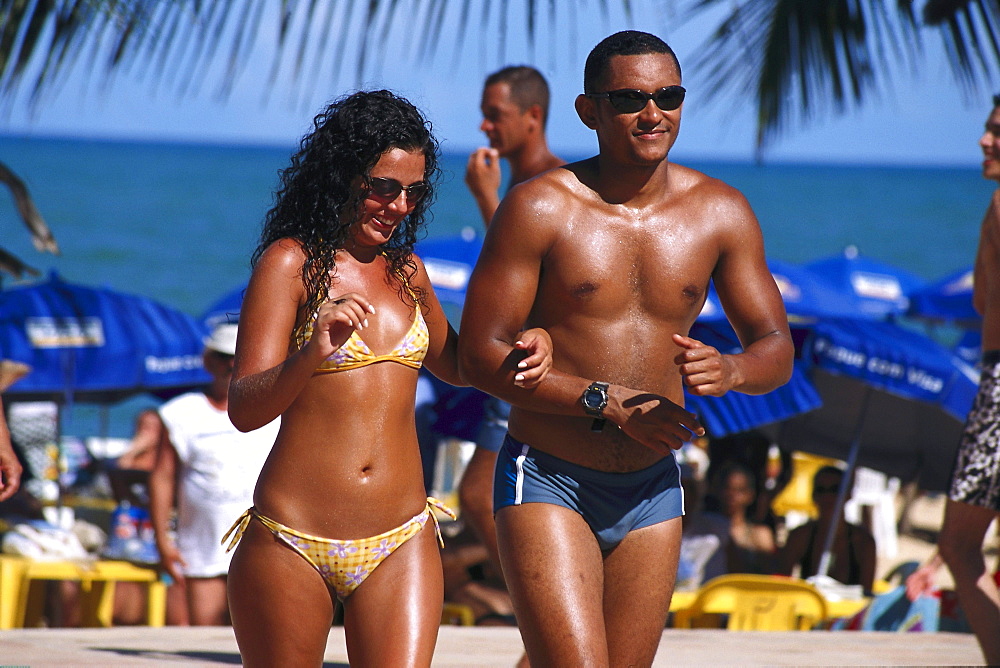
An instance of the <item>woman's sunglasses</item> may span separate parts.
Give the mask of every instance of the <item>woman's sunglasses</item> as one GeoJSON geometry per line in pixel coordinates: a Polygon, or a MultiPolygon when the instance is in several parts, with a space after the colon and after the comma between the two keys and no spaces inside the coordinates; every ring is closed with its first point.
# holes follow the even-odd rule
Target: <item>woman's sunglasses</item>
{"type": "Polygon", "coordinates": [[[404,190],[407,194],[408,202],[415,204],[429,192],[429,184],[425,181],[420,181],[404,187],[397,179],[378,177],[367,177],[366,182],[370,194],[380,199],[394,201],[404,190]]]}
{"type": "Polygon", "coordinates": [[[587,93],[585,97],[596,98],[607,98],[614,109],[620,113],[635,113],[641,111],[647,104],[649,100],[653,100],[657,107],[664,111],[671,111],[677,109],[684,101],[686,89],[679,85],[675,85],[662,88],[653,93],[648,93],[633,89],[623,89],[606,92],[594,93],[587,93]]]}

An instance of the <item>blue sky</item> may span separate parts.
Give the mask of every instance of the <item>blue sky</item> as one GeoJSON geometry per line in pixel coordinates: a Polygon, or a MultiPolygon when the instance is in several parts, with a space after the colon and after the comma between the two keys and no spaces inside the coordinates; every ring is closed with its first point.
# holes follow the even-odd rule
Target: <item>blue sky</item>
{"type": "MultiPolygon", "coordinates": [[[[712,16],[696,23],[680,23],[664,2],[634,0],[632,21],[614,9],[606,17],[593,0],[579,2],[572,30],[565,26],[571,19],[560,15],[558,30],[543,23],[540,32],[548,37],[533,52],[514,27],[502,54],[491,30],[482,30],[474,20],[457,59],[446,36],[433,61],[419,60],[403,23],[368,48],[385,60],[380,75],[367,77],[359,87],[385,86],[406,95],[429,115],[446,151],[464,153],[482,144],[478,106],[481,81],[486,74],[508,63],[531,63],[544,72],[552,89],[549,135],[553,151],[569,158],[593,153],[597,142],[575,115],[572,99],[580,92],[584,58],[595,43],[615,30],[638,27],[657,33],[671,44],[683,64],[692,61],[713,22],[712,16]]],[[[351,74],[333,76],[329,64],[320,59],[321,75],[295,103],[288,85],[269,86],[270,57],[263,37],[227,102],[218,101],[213,94],[213,75],[199,95],[181,97],[168,90],[154,91],[149,83],[124,73],[102,91],[87,75],[85,63],[72,73],[62,91],[31,115],[20,102],[0,123],[0,132],[14,134],[181,140],[185,141],[292,145],[308,128],[311,117],[326,101],[360,85],[351,74]]],[[[984,91],[981,100],[965,101],[946,66],[937,34],[924,31],[926,57],[917,74],[900,74],[885,98],[839,114],[825,113],[805,126],[795,125],[770,147],[765,159],[773,161],[979,166],[981,153],[976,145],[991,101],[984,91]]],[[[683,84],[689,89],[680,134],[672,159],[751,160],[755,129],[752,104],[737,92],[707,101],[698,73],[687,67],[683,84]]],[[[454,34],[456,14],[452,12],[442,34],[454,34]]],[[[278,81],[291,77],[286,67],[278,81]]],[[[343,70],[353,72],[353,60],[343,70]]]]}

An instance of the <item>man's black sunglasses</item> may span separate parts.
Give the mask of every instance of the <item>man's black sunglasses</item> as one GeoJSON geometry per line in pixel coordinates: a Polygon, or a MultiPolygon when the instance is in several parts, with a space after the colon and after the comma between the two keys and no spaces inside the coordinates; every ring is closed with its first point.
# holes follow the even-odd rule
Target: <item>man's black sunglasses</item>
{"type": "Polygon", "coordinates": [[[392,201],[399,197],[400,193],[404,191],[407,193],[407,198],[410,203],[416,203],[429,192],[429,184],[425,181],[420,181],[404,187],[398,180],[390,178],[378,177],[368,177],[366,181],[369,193],[381,199],[392,201]]]}
{"type": "Polygon", "coordinates": [[[684,101],[686,90],[681,86],[675,85],[662,88],[653,93],[648,93],[633,89],[623,89],[606,92],[594,93],[587,93],[586,96],[592,98],[607,98],[614,109],[620,113],[635,113],[640,111],[645,107],[649,100],[653,100],[657,107],[664,111],[671,111],[677,109],[684,101]]]}

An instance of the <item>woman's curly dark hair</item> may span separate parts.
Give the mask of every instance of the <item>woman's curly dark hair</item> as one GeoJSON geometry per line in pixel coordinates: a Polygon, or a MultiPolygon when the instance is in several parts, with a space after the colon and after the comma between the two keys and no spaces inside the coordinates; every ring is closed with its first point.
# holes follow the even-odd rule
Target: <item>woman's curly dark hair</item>
{"type": "MultiPolygon", "coordinates": [[[[422,152],[425,158],[424,180],[430,187],[382,249],[388,260],[388,274],[409,281],[417,269],[412,257],[413,247],[425,225],[425,217],[434,198],[434,191],[439,175],[439,146],[431,131],[431,126],[418,109],[407,100],[387,90],[357,92],[336,100],[313,119],[314,130],[301,140],[299,150],[291,157],[291,165],[280,172],[280,187],[275,195],[275,204],[267,214],[259,243],[252,257],[251,266],[255,266],[266,249],[278,239],[291,238],[300,242],[306,257],[301,272],[308,296],[303,312],[312,313],[326,300],[335,268],[335,252],[344,247],[366,194],[357,184],[360,177],[367,177],[382,155],[393,148],[422,152]]],[[[413,287],[419,301],[423,301],[423,292],[413,287]]],[[[408,294],[401,284],[400,295],[408,294]]]]}

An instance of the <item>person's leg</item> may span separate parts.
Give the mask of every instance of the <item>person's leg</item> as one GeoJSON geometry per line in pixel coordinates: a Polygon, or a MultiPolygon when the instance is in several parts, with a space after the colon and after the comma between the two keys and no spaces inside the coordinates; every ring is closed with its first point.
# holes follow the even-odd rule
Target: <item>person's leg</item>
{"type": "Polygon", "coordinates": [[[960,605],[978,640],[988,665],[1000,665],[1000,593],[987,567],[983,552],[983,542],[990,525],[997,517],[997,513],[986,508],[948,500],[942,530],[939,539],[939,549],[953,576],[960,605]]]}
{"type": "Polygon", "coordinates": [[[231,562],[228,580],[229,607],[235,634],[243,663],[247,668],[278,666],[317,666],[322,664],[333,619],[334,597],[319,573],[302,557],[276,538],[258,521],[252,519],[244,533],[231,562]]]}
{"type": "Polygon", "coordinates": [[[430,666],[441,620],[443,600],[443,576],[438,543],[432,519],[428,521],[424,528],[382,561],[344,602],[344,626],[350,664],[362,666],[430,666]]]}
{"type": "Polygon", "coordinates": [[[493,485],[494,471],[497,459],[497,452],[477,446],[464,471],[459,489],[459,501],[463,520],[467,521],[478,539],[483,543],[496,571],[501,573],[493,509],[493,485]]]}
{"type": "Polygon", "coordinates": [[[186,581],[177,582],[171,581],[167,588],[166,609],[166,618],[165,622],[167,626],[188,626],[190,623],[188,611],[186,581]]]}
{"type": "Polygon", "coordinates": [[[185,579],[187,591],[190,624],[194,626],[221,626],[229,624],[226,576],[200,578],[189,577],[185,579]]]}
{"type": "Polygon", "coordinates": [[[676,577],[682,531],[681,517],[630,532],[605,558],[604,613],[610,661],[611,666],[647,666],[652,664],[664,630],[676,577]]]}
{"type": "Polygon", "coordinates": [[[146,585],[143,583],[127,581],[115,582],[113,617],[113,625],[118,626],[129,626],[143,624],[146,620],[146,585]]]}
{"type": "Polygon", "coordinates": [[[602,593],[604,586],[602,554],[592,530],[578,513],[567,508],[546,503],[525,503],[521,505],[503,507],[497,512],[496,521],[500,556],[521,634],[532,665],[551,667],[565,666],[569,668],[601,667],[609,665],[604,620],[602,593]]]}

